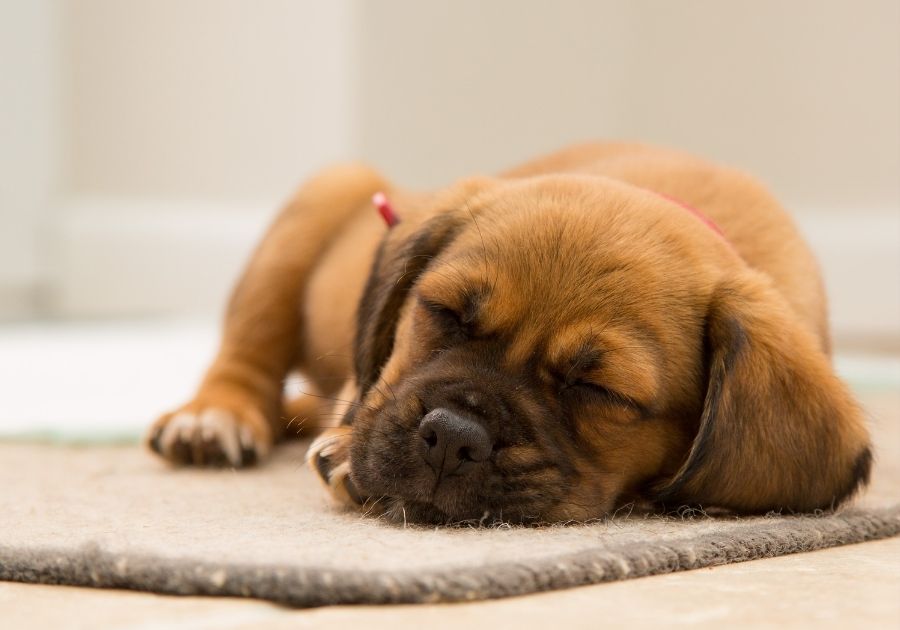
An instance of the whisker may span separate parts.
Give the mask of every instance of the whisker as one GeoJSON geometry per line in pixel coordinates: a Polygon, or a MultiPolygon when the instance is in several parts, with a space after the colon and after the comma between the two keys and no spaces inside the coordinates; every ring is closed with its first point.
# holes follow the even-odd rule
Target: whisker
{"type": "Polygon", "coordinates": [[[314,394],[310,392],[300,392],[304,395],[320,399],[336,402],[344,403],[352,406],[364,408],[370,411],[377,411],[377,410],[361,402],[345,400],[340,398],[314,394]]]}

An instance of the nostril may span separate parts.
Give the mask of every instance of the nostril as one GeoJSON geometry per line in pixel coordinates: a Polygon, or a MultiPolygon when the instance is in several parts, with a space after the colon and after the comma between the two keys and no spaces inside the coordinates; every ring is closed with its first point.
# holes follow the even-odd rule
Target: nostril
{"type": "Polygon", "coordinates": [[[472,432],[476,435],[471,435],[457,451],[457,457],[460,462],[483,462],[489,459],[493,451],[493,443],[488,439],[486,434],[479,432],[472,432]]]}
{"type": "Polygon", "coordinates": [[[493,445],[488,443],[484,444],[477,443],[472,446],[464,446],[459,448],[457,452],[457,460],[460,462],[474,462],[476,463],[485,461],[489,458],[493,451],[493,445]]]}
{"type": "MultiPolygon", "coordinates": [[[[420,423],[418,433],[421,439],[422,456],[429,465],[442,476],[454,472],[459,473],[463,464],[481,463],[489,459],[493,450],[493,441],[486,429],[480,422],[443,408],[437,408],[426,414],[420,423]]],[[[467,471],[473,470],[471,466],[464,466],[467,471]]]]}

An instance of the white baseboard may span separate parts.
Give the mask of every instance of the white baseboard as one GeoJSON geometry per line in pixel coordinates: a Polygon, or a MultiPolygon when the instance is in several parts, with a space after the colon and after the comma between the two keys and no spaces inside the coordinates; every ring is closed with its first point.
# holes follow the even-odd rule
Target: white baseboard
{"type": "MultiPolygon", "coordinates": [[[[230,288],[250,252],[274,214],[274,205],[261,204],[257,207],[233,207],[146,200],[80,200],[67,203],[58,215],[64,219],[55,226],[52,270],[55,281],[53,308],[58,315],[86,317],[160,314],[171,315],[219,313],[230,288]]],[[[807,212],[797,214],[797,221],[819,257],[826,280],[831,307],[832,327],[837,338],[871,338],[900,339],[900,214],[879,210],[848,215],[807,212]]]]}
{"type": "Polygon", "coordinates": [[[892,208],[879,208],[851,213],[818,213],[810,211],[795,214],[798,225],[818,257],[824,277],[829,300],[831,324],[836,340],[851,339],[883,340],[895,347],[900,337],[900,211],[892,208]]]}

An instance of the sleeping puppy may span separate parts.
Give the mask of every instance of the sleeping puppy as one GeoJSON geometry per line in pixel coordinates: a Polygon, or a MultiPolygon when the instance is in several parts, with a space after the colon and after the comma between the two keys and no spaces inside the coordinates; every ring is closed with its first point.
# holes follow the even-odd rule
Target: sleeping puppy
{"type": "Polygon", "coordinates": [[[389,516],[427,522],[479,521],[552,522],[597,518],[635,500],[670,509],[689,504],[755,514],[772,510],[803,511],[835,507],[868,480],[871,454],[861,411],[831,368],[824,292],[816,263],[790,219],[763,187],[741,173],[671,151],[635,145],[601,144],[570,148],[499,175],[469,179],[430,195],[404,192],[362,165],[330,168],[304,185],[271,227],[230,299],[220,351],[192,402],[157,421],[147,437],[152,449],[176,463],[245,465],[263,458],[294,422],[328,426],[310,448],[308,460],[335,497],[350,504],[375,504],[389,516]],[[303,396],[284,403],[285,379],[293,369],[303,374],[303,396]],[[370,202],[377,192],[387,193],[381,208],[394,227],[385,227],[370,202]]]}

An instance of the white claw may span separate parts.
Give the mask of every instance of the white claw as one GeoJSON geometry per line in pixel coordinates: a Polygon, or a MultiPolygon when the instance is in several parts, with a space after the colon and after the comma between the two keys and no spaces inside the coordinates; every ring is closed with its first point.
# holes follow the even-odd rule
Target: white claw
{"type": "Polygon", "coordinates": [[[182,412],[175,415],[162,430],[159,440],[160,447],[164,455],[170,458],[173,454],[175,446],[183,432],[189,432],[195,421],[195,416],[187,412],[182,412]]]}
{"type": "Polygon", "coordinates": [[[262,441],[258,441],[249,427],[243,426],[245,427],[241,427],[240,436],[241,442],[245,448],[252,450],[257,454],[258,458],[264,458],[268,455],[269,449],[269,445],[262,441]]]}
{"type": "Polygon", "coordinates": [[[341,437],[327,434],[322,434],[313,440],[307,452],[307,460],[313,462],[315,457],[319,456],[327,458],[334,454],[340,446],[341,437]]]}
{"type": "Polygon", "coordinates": [[[228,461],[234,466],[240,466],[242,462],[241,446],[238,439],[238,427],[234,417],[230,412],[216,408],[210,408],[202,411],[199,422],[203,436],[211,435],[215,436],[228,461]]]}

